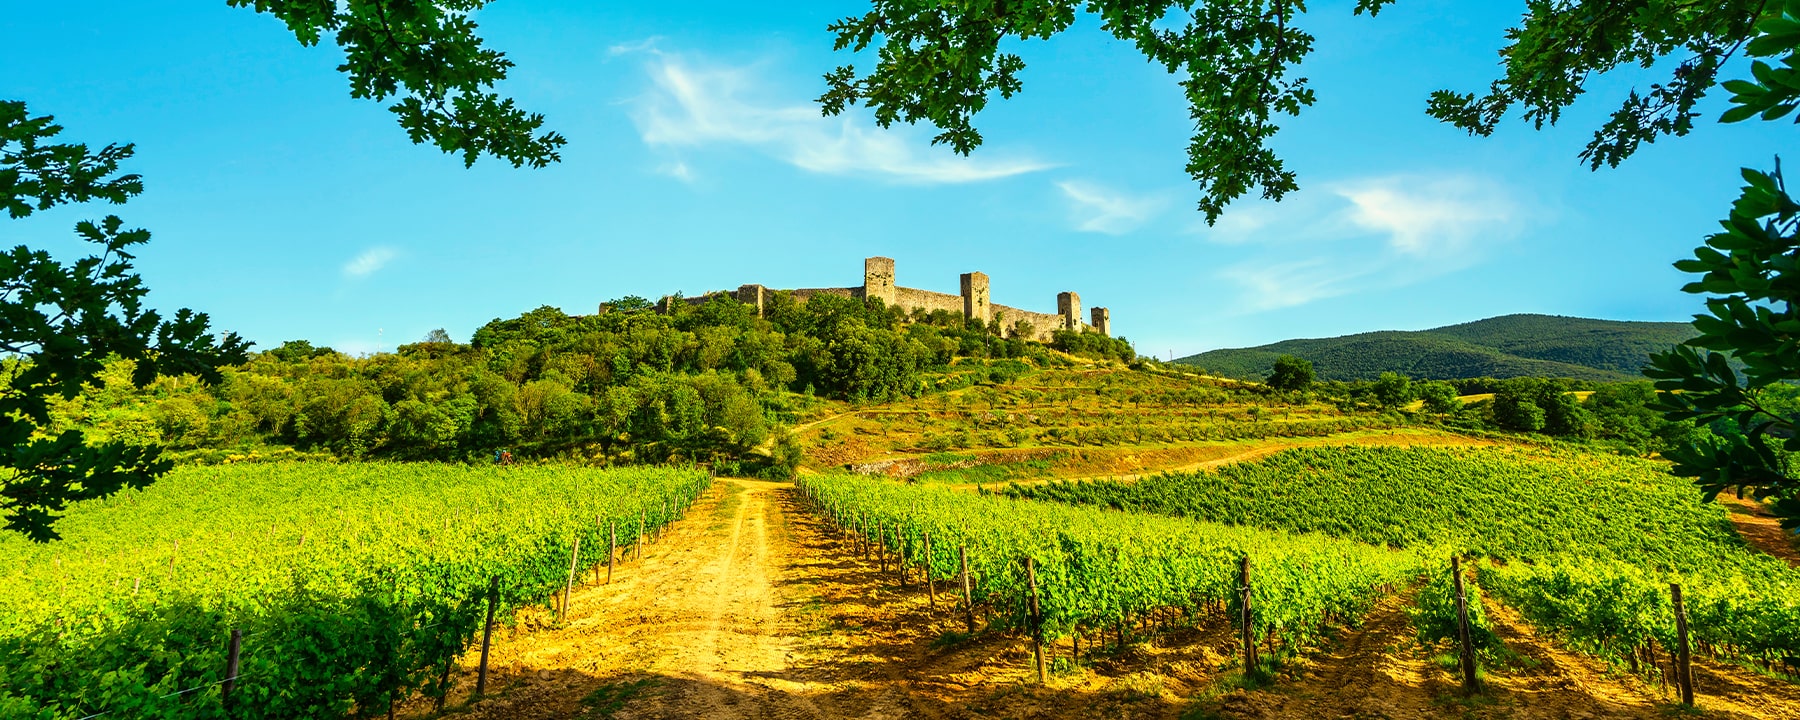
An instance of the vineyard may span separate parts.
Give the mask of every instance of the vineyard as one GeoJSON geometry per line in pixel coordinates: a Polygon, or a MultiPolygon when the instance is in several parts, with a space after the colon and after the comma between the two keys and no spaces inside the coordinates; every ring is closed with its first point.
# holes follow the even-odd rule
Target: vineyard
{"type": "Polygon", "coordinates": [[[621,550],[673,520],[711,483],[706,472],[674,469],[471,468],[418,464],[271,464],[181,469],[153,487],[77,506],[59,526],[66,540],[37,546],[11,535],[0,539],[0,565],[11,579],[0,598],[0,718],[226,718],[227,637],[241,632],[243,656],[229,701],[233,718],[369,715],[408,695],[444,693],[452,661],[478,638],[491,593],[502,610],[543,603],[568,582],[572,569],[604,564],[615,537],[621,550]]]}
{"type": "Polygon", "coordinates": [[[1140,370],[1050,368],[963,385],[931,395],[860,409],[839,407],[839,415],[803,425],[800,434],[813,465],[827,467],[862,463],[900,455],[991,450],[1075,450],[1087,453],[1131,452],[1144,448],[1275,438],[1314,438],[1397,427],[1394,419],[1365,413],[1347,413],[1323,402],[1288,402],[1236,382],[1198,376],[1140,370]]]}
{"type": "Polygon", "coordinates": [[[1515,607],[1536,624],[1556,631],[1572,644],[1639,670],[1649,666],[1659,648],[1675,647],[1675,625],[1669,583],[1682,583],[1687,594],[1687,612],[1701,650],[1794,675],[1800,651],[1800,571],[1745,547],[1718,506],[1700,503],[1693,487],[1649,461],[1566,452],[1517,449],[1338,448],[1290,450],[1262,461],[1191,474],[1171,474],[1134,483],[1102,482],[1057,483],[1008,489],[1012,496],[1178,516],[1300,532],[1315,532],[1397,547],[1441,547],[1501,560],[1481,568],[1480,579],[1495,597],[1515,607]]]}
{"type": "Polygon", "coordinates": [[[1254,637],[1276,649],[1311,642],[1327,624],[1357,618],[1381,592],[1444,560],[1443,553],[1422,549],[1399,551],[1313,534],[1295,534],[1183,519],[1143,516],[961,493],[927,486],[911,486],[853,476],[827,476],[803,480],[802,488],[821,511],[892,562],[903,578],[916,566],[932,582],[960,577],[965,556],[972,600],[994,616],[991,625],[1029,630],[1042,640],[1097,634],[1148,617],[1176,612],[1190,618],[1200,613],[1236,615],[1241,609],[1240,560],[1247,556],[1255,570],[1250,596],[1254,637]]]}

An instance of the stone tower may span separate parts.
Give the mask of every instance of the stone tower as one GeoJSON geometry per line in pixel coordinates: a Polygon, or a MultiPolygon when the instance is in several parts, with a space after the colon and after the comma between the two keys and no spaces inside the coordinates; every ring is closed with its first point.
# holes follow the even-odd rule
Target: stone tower
{"type": "Polygon", "coordinates": [[[753,308],[758,317],[764,317],[764,307],[769,293],[765,287],[759,284],[747,284],[739,287],[735,294],[736,300],[753,308]]]}
{"type": "Polygon", "coordinates": [[[989,296],[989,277],[982,272],[973,272],[960,275],[961,292],[966,320],[978,320],[984,324],[990,321],[991,316],[989,296]]]}
{"type": "Polygon", "coordinates": [[[1091,320],[1090,324],[1094,331],[1105,336],[1111,336],[1110,329],[1110,313],[1107,308],[1095,307],[1090,310],[1091,316],[1091,320]]]}
{"type": "Polygon", "coordinates": [[[864,299],[880,299],[889,307],[894,306],[896,301],[895,265],[894,259],[883,257],[871,257],[865,259],[863,294],[864,299]]]}
{"type": "Polygon", "coordinates": [[[1058,312],[1061,317],[1064,329],[1072,331],[1079,331],[1082,327],[1080,316],[1081,307],[1079,294],[1075,292],[1064,292],[1058,294],[1057,299],[1058,312]]]}

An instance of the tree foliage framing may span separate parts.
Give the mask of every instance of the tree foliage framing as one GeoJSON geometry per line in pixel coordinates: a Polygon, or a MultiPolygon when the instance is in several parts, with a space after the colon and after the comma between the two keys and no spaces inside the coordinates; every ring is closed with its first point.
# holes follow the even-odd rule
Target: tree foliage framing
{"type": "MultiPolygon", "coordinates": [[[[170,469],[157,447],[115,442],[89,445],[79,430],[47,435],[50,397],[75,397],[103,368],[103,361],[114,356],[137,362],[133,380],[143,386],[162,374],[193,374],[216,380],[218,365],[241,361],[248,345],[235,334],[212,336],[206,315],[182,308],[169,321],[142,305],[148,291],[132,270],[130,249],[149,240],[148,230],[126,230],[120,217],[109,215],[98,222],[82,221],[74,228],[81,239],[99,246],[101,253],[64,265],[45,252],[20,245],[0,255],[0,416],[0,508],[7,528],[40,542],[55,539],[54,520],[70,502],[106,496],[125,487],[143,487],[170,469]]],[[[118,164],[133,154],[132,145],[109,145],[94,153],[84,144],[47,143],[63,130],[49,116],[31,117],[24,102],[0,101],[0,203],[15,220],[61,204],[103,201],[120,205],[143,190],[140,176],[118,173],[118,164]]]]}
{"type": "Polygon", "coordinates": [[[229,0],[227,4],[270,14],[284,22],[303,46],[315,46],[330,33],[347,56],[338,69],[349,76],[351,97],[383,101],[393,96],[400,99],[389,107],[414,143],[430,142],[446,153],[459,153],[465,165],[471,167],[482,154],[492,155],[519,167],[541,168],[560,160],[559,150],[567,141],[554,131],[539,132],[545,117],[519,108],[511,98],[503,98],[490,89],[505,78],[513,64],[503,53],[484,47],[469,15],[487,4],[486,0],[229,0]]]}
{"type": "MultiPolygon", "coordinates": [[[[833,116],[861,103],[872,108],[879,125],[926,120],[942,130],[933,140],[966,155],[984,140],[972,121],[994,95],[1008,99],[1023,89],[1024,59],[1001,48],[1005,39],[1046,39],[1071,28],[1081,12],[1099,17],[1104,31],[1133,45],[1151,62],[1179,75],[1195,125],[1186,168],[1201,190],[1198,208],[1212,223],[1232,201],[1254,191],[1273,201],[1299,188],[1297,177],[1269,147],[1279,115],[1296,116],[1316,98],[1305,77],[1294,76],[1315,40],[1295,23],[1307,10],[1304,0],[1017,0],[875,0],[867,13],[833,23],[837,50],[878,48],[876,65],[866,74],[847,64],[827,74],[821,109],[833,116]]],[[[1697,103],[1717,82],[1718,70],[1744,48],[1768,0],[1530,0],[1518,27],[1506,31],[1509,44],[1500,51],[1504,73],[1483,95],[1440,89],[1429,98],[1428,114],[1476,135],[1488,136],[1514,108],[1538,128],[1558,122],[1592,76],[1629,66],[1648,67],[1682,53],[1670,79],[1630,93],[1580,155],[1592,167],[1615,166],[1658,136],[1688,134],[1698,116],[1697,103]]],[[[1372,16],[1396,0],[1358,0],[1352,12],[1372,16]]]]}

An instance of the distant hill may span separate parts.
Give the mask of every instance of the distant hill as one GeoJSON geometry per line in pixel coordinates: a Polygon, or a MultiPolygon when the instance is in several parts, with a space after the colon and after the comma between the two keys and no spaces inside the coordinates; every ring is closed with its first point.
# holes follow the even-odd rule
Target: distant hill
{"type": "Polygon", "coordinates": [[[1321,379],[1344,380],[1370,380],[1389,370],[1416,378],[1445,379],[1484,377],[1546,376],[1598,380],[1640,379],[1639,370],[1650,354],[1692,337],[1695,333],[1687,323],[1614,321],[1532,314],[1515,314],[1421,331],[1382,331],[1319,339],[1295,339],[1252,348],[1216,350],[1176,360],[1228,377],[1259,378],[1268,375],[1276,358],[1287,353],[1312,361],[1321,379]]]}

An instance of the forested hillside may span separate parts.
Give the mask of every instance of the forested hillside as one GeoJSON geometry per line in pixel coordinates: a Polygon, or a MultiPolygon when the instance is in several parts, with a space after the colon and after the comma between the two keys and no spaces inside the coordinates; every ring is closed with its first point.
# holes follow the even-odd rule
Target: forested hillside
{"type": "Polygon", "coordinates": [[[1319,339],[1295,339],[1252,348],[1215,350],[1177,360],[1227,377],[1258,378],[1268,375],[1277,356],[1294,355],[1312,361],[1320,377],[1329,380],[1376,380],[1382,372],[1396,372],[1415,378],[1442,379],[1533,376],[1599,380],[1634,380],[1650,353],[1693,337],[1692,326],[1682,323],[1612,321],[1530,314],[1516,314],[1421,331],[1382,331],[1319,339]]]}
{"type": "MultiPolygon", "coordinates": [[[[750,452],[774,440],[777,459],[798,462],[798,448],[782,453],[783,426],[826,399],[859,402],[898,400],[984,376],[989,362],[1007,358],[1010,366],[1069,362],[1042,344],[1000,337],[993,328],[948,313],[908,316],[884,305],[820,293],[801,304],[784,294],[776,296],[760,319],[750,307],[725,297],[660,315],[639,297],[614,301],[604,315],[572,316],[550,306],[482,326],[465,345],[439,332],[425,341],[401,346],[394,352],[356,358],[299,340],[286,343],[224,370],[224,381],[209,387],[190,377],[165,378],[141,390],[132,384],[129,362],[112,362],[93,391],[56,404],[54,430],[83,428],[97,438],[161,444],[199,460],[296,451],[350,459],[462,460],[488,458],[503,448],[517,455],[613,462],[660,461],[765,462],[764,454],[750,452]]],[[[1058,333],[1050,348],[1097,358],[1133,359],[1129,342],[1093,334],[1058,333]]]]}

